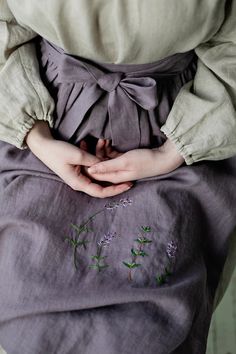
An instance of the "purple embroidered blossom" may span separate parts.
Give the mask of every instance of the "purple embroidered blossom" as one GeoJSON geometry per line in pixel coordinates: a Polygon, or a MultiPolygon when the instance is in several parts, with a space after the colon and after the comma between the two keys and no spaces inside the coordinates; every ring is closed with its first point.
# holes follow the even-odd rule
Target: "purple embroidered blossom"
{"type": "Polygon", "coordinates": [[[126,207],[130,205],[132,205],[132,200],[130,198],[126,198],[124,199],[120,199],[119,203],[120,203],[121,206],[126,207]]]}
{"type": "Polygon", "coordinates": [[[109,210],[113,210],[120,207],[120,206],[125,207],[126,207],[132,204],[133,201],[129,198],[122,198],[124,199],[120,199],[120,201],[116,202],[110,202],[106,204],[105,203],[105,208],[109,210]]]}
{"type": "Polygon", "coordinates": [[[117,233],[115,232],[110,232],[109,230],[109,232],[105,234],[99,242],[97,242],[98,245],[102,247],[107,247],[112,239],[117,236],[117,233]]]}
{"type": "Polygon", "coordinates": [[[168,243],[166,250],[167,254],[169,258],[174,258],[176,254],[177,248],[177,246],[175,242],[173,241],[172,241],[168,243]]]}
{"type": "Polygon", "coordinates": [[[105,204],[105,208],[108,210],[112,210],[118,207],[118,205],[116,203],[112,202],[105,204]]]}

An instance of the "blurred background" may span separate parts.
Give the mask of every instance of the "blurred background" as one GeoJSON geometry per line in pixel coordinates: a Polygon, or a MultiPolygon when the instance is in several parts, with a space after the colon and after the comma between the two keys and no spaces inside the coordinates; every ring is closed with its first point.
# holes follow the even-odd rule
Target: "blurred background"
{"type": "Polygon", "coordinates": [[[233,275],[233,276],[225,293],[222,300],[217,307],[213,315],[213,316],[209,333],[207,350],[207,354],[236,354],[236,268],[233,275]]]}

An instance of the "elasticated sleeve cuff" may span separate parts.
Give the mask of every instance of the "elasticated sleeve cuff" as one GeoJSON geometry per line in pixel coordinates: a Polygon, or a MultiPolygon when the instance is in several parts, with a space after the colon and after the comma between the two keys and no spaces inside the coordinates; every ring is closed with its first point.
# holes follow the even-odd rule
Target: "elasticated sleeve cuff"
{"type": "Polygon", "coordinates": [[[196,73],[194,79],[183,85],[180,90],[176,98],[165,123],[160,129],[175,144],[179,152],[184,158],[187,165],[203,160],[222,160],[236,155],[236,20],[236,2],[233,2],[226,13],[227,14],[220,28],[210,40],[197,46],[195,50],[198,57],[196,73]]]}

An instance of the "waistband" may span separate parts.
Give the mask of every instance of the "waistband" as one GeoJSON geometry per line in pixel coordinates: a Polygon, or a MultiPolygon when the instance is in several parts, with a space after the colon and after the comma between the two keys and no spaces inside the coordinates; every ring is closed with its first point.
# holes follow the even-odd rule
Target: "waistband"
{"type": "MultiPolygon", "coordinates": [[[[65,66],[69,64],[75,64],[92,72],[99,74],[99,70],[105,72],[118,72],[125,73],[129,76],[138,77],[141,73],[152,74],[153,77],[166,77],[176,75],[182,72],[188,67],[190,63],[197,60],[197,55],[193,49],[182,53],[176,53],[154,62],[141,64],[125,64],[105,63],[74,55],[68,53],[60,47],[48,41],[44,38],[41,38],[40,43],[41,53],[43,53],[42,57],[42,61],[46,60],[50,57],[54,63],[60,66],[60,69],[65,70],[65,66]]],[[[66,74],[68,74],[67,70],[66,74]]]]}
{"type": "Polygon", "coordinates": [[[56,76],[56,83],[72,84],[79,83],[83,86],[83,101],[78,97],[78,106],[74,105],[75,113],[72,108],[68,114],[72,117],[68,125],[66,121],[69,117],[60,122],[61,133],[65,139],[70,139],[85,117],[90,108],[94,105],[105,92],[108,96],[107,105],[107,109],[110,123],[113,146],[121,146],[123,142],[129,139],[134,142],[134,146],[137,146],[137,139],[140,139],[139,115],[137,105],[148,111],[156,108],[159,104],[157,91],[158,85],[158,79],[172,77],[181,73],[188,68],[191,63],[196,62],[197,56],[193,49],[187,52],[174,54],[152,63],[138,64],[122,64],[104,63],[72,55],[67,53],[61,48],[43,38],[39,41],[40,49],[40,61],[43,66],[47,66],[46,75],[52,82],[56,76]],[[126,130],[127,124],[131,124],[132,128],[126,130]],[[123,127],[123,131],[121,133],[121,127],[123,127]]]}

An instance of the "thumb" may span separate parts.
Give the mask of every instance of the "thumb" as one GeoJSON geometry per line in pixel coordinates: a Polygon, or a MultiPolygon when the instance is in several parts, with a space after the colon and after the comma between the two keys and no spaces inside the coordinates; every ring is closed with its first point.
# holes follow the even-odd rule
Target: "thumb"
{"type": "Polygon", "coordinates": [[[91,173],[108,173],[121,170],[123,169],[124,171],[125,167],[123,156],[121,156],[116,158],[104,161],[97,163],[88,169],[88,172],[91,173]]]}

